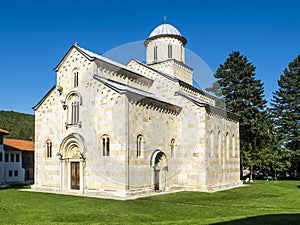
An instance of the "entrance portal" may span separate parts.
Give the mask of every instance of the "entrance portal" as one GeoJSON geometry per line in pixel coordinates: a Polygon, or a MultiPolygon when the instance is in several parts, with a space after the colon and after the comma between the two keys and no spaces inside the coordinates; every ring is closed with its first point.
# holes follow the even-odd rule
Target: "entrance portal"
{"type": "Polygon", "coordinates": [[[85,159],[84,152],[86,152],[85,141],[81,135],[73,133],[64,138],[60,146],[60,149],[57,155],[60,160],[60,190],[67,191],[74,190],[84,192],[84,177],[85,159]]]}
{"type": "Polygon", "coordinates": [[[78,162],[71,162],[71,189],[76,190],[80,190],[80,163],[78,162]]]}
{"type": "Polygon", "coordinates": [[[154,180],[153,181],[153,187],[154,191],[164,191],[166,187],[166,174],[168,170],[166,154],[159,150],[157,150],[153,152],[150,163],[153,168],[153,176],[154,180]]]}

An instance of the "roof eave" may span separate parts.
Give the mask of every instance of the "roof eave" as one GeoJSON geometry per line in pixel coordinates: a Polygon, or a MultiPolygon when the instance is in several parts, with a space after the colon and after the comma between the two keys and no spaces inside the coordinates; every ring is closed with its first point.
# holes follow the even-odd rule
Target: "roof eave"
{"type": "Polygon", "coordinates": [[[158,38],[163,37],[172,37],[177,39],[181,41],[182,41],[184,47],[186,45],[187,41],[188,40],[184,37],[180,35],[172,34],[159,34],[161,35],[151,36],[153,37],[148,37],[144,42],[144,46],[146,47],[150,41],[151,41],[158,38]]]}
{"type": "Polygon", "coordinates": [[[97,64],[97,61],[107,64],[108,64],[113,68],[117,68],[114,70],[117,70],[124,73],[131,74],[131,78],[132,76],[134,79],[146,82],[149,85],[147,86],[151,86],[153,84],[154,80],[144,76],[144,75],[141,74],[131,70],[124,67],[118,67],[118,66],[106,61],[99,59],[95,59],[97,60],[96,62],[97,64]]]}
{"type": "Polygon", "coordinates": [[[34,107],[31,108],[35,111],[39,108],[39,107],[45,100],[50,94],[54,89],[55,91],[56,85],[54,85],[46,94],[34,107]]]}
{"type": "Polygon", "coordinates": [[[9,135],[9,132],[5,130],[1,129],[0,130],[0,134],[7,135],[9,135]]]}
{"type": "Polygon", "coordinates": [[[181,86],[185,86],[193,90],[194,91],[195,91],[201,94],[206,96],[207,97],[212,98],[210,99],[215,100],[218,99],[214,96],[202,90],[195,87],[194,86],[187,83],[183,81],[178,79],[179,85],[181,86]]]}
{"type": "Polygon", "coordinates": [[[178,78],[170,76],[170,75],[164,72],[154,68],[148,65],[144,64],[143,63],[138,61],[134,59],[131,59],[127,64],[127,65],[132,61],[137,63],[155,72],[156,73],[157,73],[170,80],[174,81],[178,81],[178,78]]]}
{"type": "Polygon", "coordinates": [[[53,70],[56,72],[57,72],[64,61],[67,57],[67,56],[71,51],[74,48],[87,58],[88,60],[92,61],[96,58],[90,56],[79,48],[78,47],[76,44],[73,44],[69,49],[65,55],[63,57],[58,64],[53,70]]]}
{"type": "Polygon", "coordinates": [[[209,103],[204,102],[200,102],[200,101],[193,98],[180,91],[179,92],[175,92],[175,95],[180,95],[186,98],[187,99],[200,107],[204,107],[208,113],[210,113],[218,115],[224,118],[227,118],[234,121],[239,122],[240,116],[236,114],[229,112],[225,110],[209,104],[209,103]]]}
{"type": "MultiPolygon", "coordinates": [[[[182,108],[178,106],[168,102],[158,99],[154,98],[156,97],[147,96],[147,94],[151,94],[145,92],[144,94],[140,93],[138,93],[135,91],[131,90],[127,90],[121,89],[110,84],[111,80],[107,79],[108,78],[101,77],[98,75],[94,75],[94,79],[98,80],[100,82],[118,93],[122,94],[126,94],[128,96],[133,96],[131,95],[139,96],[140,101],[141,100],[144,99],[148,99],[152,101],[158,102],[160,104],[166,106],[164,107],[172,108],[173,111],[176,111],[177,114],[179,114],[182,108]]],[[[122,85],[124,85],[123,83],[122,85]]],[[[132,86],[131,88],[133,88],[132,86]]]]}

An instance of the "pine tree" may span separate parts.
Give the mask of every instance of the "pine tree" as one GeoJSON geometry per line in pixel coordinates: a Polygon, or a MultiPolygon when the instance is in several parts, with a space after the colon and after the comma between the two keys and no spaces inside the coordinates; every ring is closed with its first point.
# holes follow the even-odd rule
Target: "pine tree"
{"type": "Polygon", "coordinates": [[[255,67],[249,62],[245,56],[241,55],[237,50],[230,54],[225,63],[218,68],[216,74],[214,75],[217,80],[212,86],[212,87],[205,89],[224,99],[225,104],[218,106],[221,107],[225,106],[227,111],[238,114],[240,117],[240,145],[242,166],[250,169],[250,173],[254,169],[252,168],[260,166],[260,151],[265,143],[269,139],[270,135],[266,134],[268,131],[268,124],[269,118],[265,109],[266,105],[266,101],[264,98],[264,90],[263,85],[260,80],[255,79],[255,67]]]}
{"type": "Polygon", "coordinates": [[[264,139],[264,144],[260,151],[259,156],[261,163],[260,168],[265,171],[272,172],[274,176],[274,179],[277,180],[277,176],[279,172],[285,172],[289,169],[291,165],[290,160],[291,162],[291,151],[283,147],[282,145],[278,144],[277,136],[274,123],[274,118],[273,120],[272,115],[268,109],[267,114],[269,118],[264,121],[268,121],[269,133],[268,131],[269,136],[268,137],[264,139]]]}
{"type": "Polygon", "coordinates": [[[273,98],[271,102],[272,110],[275,122],[275,128],[280,146],[292,151],[292,157],[291,161],[293,170],[300,172],[300,55],[295,58],[293,62],[289,63],[288,68],[286,68],[278,81],[279,89],[273,93],[273,98]]]}

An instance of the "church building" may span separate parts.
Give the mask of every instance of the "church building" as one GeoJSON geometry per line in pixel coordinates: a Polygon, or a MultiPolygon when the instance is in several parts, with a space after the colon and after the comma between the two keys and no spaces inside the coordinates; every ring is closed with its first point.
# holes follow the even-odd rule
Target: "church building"
{"type": "Polygon", "coordinates": [[[57,75],[56,84],[34,108],[35,112],[35,182],[31,189],[38,191],[66,193],[88,196],[100,196],[126,198],[153,194],[157,192],[188,191],[217,191],[241,185],[240,177],[239,120],[238,116],[217,107],[215,97],[193,86],[193,69],[185,64],[185,46],[187,41],[174,26],[164,23],[153,30],[144,43],[146,50],[146,64],[133,59],[124,65],[80,47],[76,44],[72,46],[55,68],[57,75]]]}

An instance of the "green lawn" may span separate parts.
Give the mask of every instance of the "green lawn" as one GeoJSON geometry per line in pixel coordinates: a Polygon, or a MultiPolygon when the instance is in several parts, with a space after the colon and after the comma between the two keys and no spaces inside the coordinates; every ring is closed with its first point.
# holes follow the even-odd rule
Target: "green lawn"
{"type": "Polygon", "coordinates": [[[300,224],[300,181],[280,181],[274,182],[256,181],[248,186],[215,193],[182,192],[178,193],[150,197],[134,200],[122,201],[83,197],[59,195],[19,191],[18,189],[0,189],[0,224],[64,224],[68,223],[72,224],[76,223],[83,224],[189,224],[235,224],[252,225],[263,224],[265,225],[300,224]]]}

